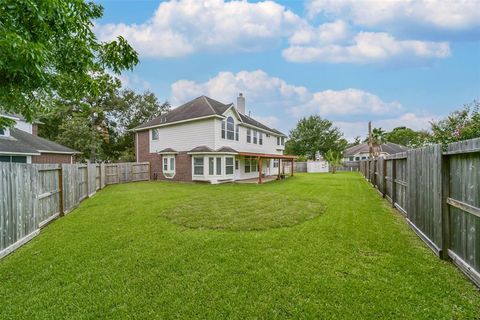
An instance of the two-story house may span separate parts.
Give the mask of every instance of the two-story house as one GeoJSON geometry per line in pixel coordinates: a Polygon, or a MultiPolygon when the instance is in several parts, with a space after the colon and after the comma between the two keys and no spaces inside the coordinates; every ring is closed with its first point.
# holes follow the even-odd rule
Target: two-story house
{"type": "Polygon", "coordinates": [[[201,96],[178,107],[159,117],[134,128],[135,136],[136,160],[140,162],[150,162],[152,179],[183,181],[201,181],[216,183],[247,179],[258,178],[260,184],[264,177],[284,174],[284,162],[288,162],[292,167],[295,160],[294,156],[283,155],[286,135],[257,121],[251,117],[245,114],[245,97],[240,93],[236,107],[233,103],[225,104],[205,96],[201,96]]]}
{"type": "Polygon", "coordinates": [[[14,120],[15,124],[13,128],[6,128],[0,129],[0,162],[35,163],[73,163],[75,154],[78,154],[79,152],[49,140],[42,138],[37,135],[38,127],[38,123],[29,123],[22,117],[18,115],[7,114],[0,111],[0,117],[8,118],[14,120]]]}

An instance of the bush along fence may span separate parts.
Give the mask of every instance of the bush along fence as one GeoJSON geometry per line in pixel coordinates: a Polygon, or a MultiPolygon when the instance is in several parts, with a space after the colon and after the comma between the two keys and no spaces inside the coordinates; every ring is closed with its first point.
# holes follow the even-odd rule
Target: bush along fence
{"type": "Polygon", "coordinates": [[[37,235],[42,227],[58,217],[71,212],[84,199],[92,196],[106,185],[134,181],[150,180],[150,164],[146,163],[91,164],[36,164],[0,163],[0,258],[4,257],[37,235]]]}
{"type": "Polygon", "coordinates": [[[434,145],[389,156],[384,159],[380,158],[362,161],[360,165],[360,171],[367,180],[406,217],[407,222],[420,238],[441,258],[446,260],[450,259],[480,288],[480,138],[450,144],[444,149],[439,145],[434,145]]]}

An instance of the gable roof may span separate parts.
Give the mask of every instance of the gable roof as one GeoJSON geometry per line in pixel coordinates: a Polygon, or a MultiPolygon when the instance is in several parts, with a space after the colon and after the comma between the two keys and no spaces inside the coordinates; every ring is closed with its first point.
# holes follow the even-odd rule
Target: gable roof
{"type": "MultiPolygon", "coordinates": [[[[409,148],[406,147],[401,145],[390,142],[386,142],[386,143],[380,145],[379,148],[379,152],[383,152],[389,154],[393,154],[407,151],[409,148]]],[[[355,154],[362,153],[367,153],[369,152],[369,148],[368,143],[364,143],[357,145],[349,148],[345,150],[344,155],[345,157],[350,156],[354,156],[355,154]]]]}
{"type": "MultiPolygon", "coordinates": [[[[192,100],[152,120],[142,124],[132,130],[137,131],[153,127],[181,121],[193,120],[199,118],[212,117],[216,116],[223,117],[223,115],[233,104],[226,104],[205,96],[203,95],[192,100]]],[[[284,134],[261,123],[252,118],[237,112],[240,116],[242,122],[251,126],[285,136],[284,134]]]]}
{"type": "Polygon", "coordinates": [[[9,137],[0,137],[0,153],[4,153],[33,155],[37,155],[41,153],[53,153],[74,154],[79,152],[54,142],[31,134],[16,128],[11,128],[9,137]]]}

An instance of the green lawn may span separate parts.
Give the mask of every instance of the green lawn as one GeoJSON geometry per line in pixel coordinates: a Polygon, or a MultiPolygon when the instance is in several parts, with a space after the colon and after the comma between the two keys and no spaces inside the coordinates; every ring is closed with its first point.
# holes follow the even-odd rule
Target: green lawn
{"type": "Polygon", "coordinates": [[[480,293],[452,264],[440,260],[416,237],[403,220],[358,174],[352,173],[298,175],[285,181],[260,185],[213,185],[148,182],[109,186],[91,199],[84,201],[77,210],[46,227],[37,238],[0,262],[0,319],[103,319],[137,318],[220,319],[227,318],[360,319],[386,318],[409,319],[472,319],[480,317],[480,293]]]}

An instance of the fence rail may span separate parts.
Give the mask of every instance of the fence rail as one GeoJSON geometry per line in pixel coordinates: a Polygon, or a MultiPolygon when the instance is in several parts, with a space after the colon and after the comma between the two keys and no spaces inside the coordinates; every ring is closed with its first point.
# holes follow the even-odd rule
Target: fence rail
{"type": "Polygon", "coordinates": [[[0,163],[0,259],[37,235],[42,227],[58,217],[68,213],[78,206],[83,199],[93,196],[96,192],[109,184],[136,181],[149,180],[149,163],[91,164],[36,164],[0,163]],[[117,173],[116,179],[107,180],[107,169],[117,173]]]}
{"type": "Polygon", "coordinates": [[[360,166],[360,172],[386,199],[406,217],[407,222],[422,240],[442,259],[450,259],[480,288],[480,138],[465,141],[449,144],[444,152],[441,145],[434,145],[397,154],[386,157],[361,161],[360,166]]]}

